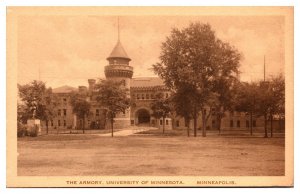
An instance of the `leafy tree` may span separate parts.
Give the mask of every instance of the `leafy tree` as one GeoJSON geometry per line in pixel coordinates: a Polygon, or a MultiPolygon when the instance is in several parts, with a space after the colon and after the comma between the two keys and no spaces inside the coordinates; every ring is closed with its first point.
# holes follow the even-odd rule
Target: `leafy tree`
{"type": "Polygon", "coordinates": [[[91,104],[90,103],[87,99],[87,98],[86,94],[76,93],[72,93],[71,95],[70,102],[71,106],[72,104],[73,109],[73,113],[75,113],[77,117],[83,121],[82,126],[83,133],[85,133],[85,118],[89,115],[90,111],[91,104]]]}
{"type": "Polygon", "coordinates": [[[214,114],[216,115],[217,121],[217,128],[219,131],[219,135],[221,132],[222,119],[225,115],[225,111],[233,111],[235,103],[236,103],[237,90],[237,86],[238,86],[240,82],[235,77],[231,77],[227,79],[224,79],[224,77],[220,77],[219,79],[216,79],[214,91],[219,95],[217,96],[216,97],[216,101],[214,107],[214,114]]]}
{"type": "Polygon", "coordinates": [[[128,89],[124,88],[123,86],[123,82],[117,82],[109,80],[100,80],[100,83],[95,84],[96,95],[96,99],[100,104],[102,106],[107,110],[107,118],[110,120],[111,124],[111,136],[113,137],[114,130],[113,127],[114,120],[115,116],[119,113],[125,112],[130,106],[130,100],[129,93],[128,89]]]}
{"type": "Polygon", "coordinates": [[[270,105],[269,113],[270,123],[271,137],[273,137],[273,119],[275,114],[278,118],[280,118],[284,117],[285,111],[285,82],[284,78],[282,74],[279,74],[279,75],[272,78],[270,82],[270,87],[269,91],[271,95],[269,95],[270,99],[269,98],[270,103],[271,107],[270,105]]]}
{"type": "Polygon", "coordinates": [[[32,116],[31,112],[26,112],[27,108],[28,107],[24,104],[19,102],[17,104],[17,120],[19,123],[26,124],[27,120],[31,118],[32,118],[32,116]]]}
{"type": "Polygon", "coordinates": [[[258,107],[257,112],[258,114],[263,116],[264,118],[264,129],[265,133],[264,137],[267,138],[268,136],[268,131],[267,126],[268,116],[271,110],[273,105],[272,98],[273,98],[272,89],[269,81],[261,81],[258,88],[258,94],[257,92],[258,98],[258,107]]]}
{"type": "Polygon", "coordinates": [[[44,98],[47,90],[44,82],[43,82],[35,80],[31,82],[31,83],[23,85],[18,84],[19,96],[21,99],[25,106],[24,112],[29,115],[27,116],[30,118],[34,117],[33,116],[34,107],[36,107],[36,113],[35,117],[42,120],[44,116],[45,112],[44,105],[44,98]]]}
{"type": "Polygon", "coordinates": [[[258,99],[259,91],[259,84],[255,82],[251,83],[243,82],[237,86],[237,94],[235,102],[235,108],[237,111],[244,112],[248,114],[250,118],[250,135],[253,135],[253,116],[258,112],[259,104],[259,97],[258,99]]]}
{"type": "Polygon", "coordinates": [[[165,132],[165,121],[166,117],[170,114],[171,110],[169,99],[165,98],[164,99],[164,94],[160,92],[159,92],[154,95],[154,98],[155,96],[153,103],[152,101],[151,105],[150,105],[153,112],[152,116],[153,116],[157,119],[163,118],[163,135],[165,132]]]}
{"type": "Polygon", "coordinates": [[[191,91],[186,87],[182,87],[184,88],[179,88],[177,92],[172,94],[170,99],[172,106],[174,109],[177,115],[183,117],[185,121],[185,125],[187,128],[187,135],[189,138],[190,134],[190,122],[193,116],[191,110],[193,110],[193,104],[191,103],[191,99],[188,97],[192,96],[190,94],[191,91]]]}
{"type": "Polygon", "coordinates": [[[33,110],[35,106],[36,110],[35,118],[42,120],[46,122],[46,130],[48,135],[48,126],[49,120],[53,119],[55,116],[55,109],[56,103],[57,101],[55,97],[52,93],[52,89],[50,88],[46,88],[46,87],[45,83],[40,81],[35,80],[31,82],[31,83],[23,85],[18,85],[19,93],[19,95],[23,103],[22,114],[23,114],[22,119],[26,119],[27,120],[33,117],[33,110]]]}
{"type": "Polygon", "coordinates": [[[197,124],[197,118],[200,111],[202,115],[202,136],[206,136],[206,122],[211,113],[211,108],[214,104],[213,100],[217,99],[219,91],[215,88],[216,80],[225,80],[238,75],[239,62],[241,58],[241,54],[233,47],[227,43],[222,42],[220,39],[216,38],[215,33],[209,24],[191,23],[188,27],[181,30],[175,28],[171,31],[171,35],[167,37],[166,41],[162,43],[162,49],[159,59],[161,61],[153,66],[154,72],[160,76],[164,81],[167,87],[176,93],[181,88],[188,87],[193,91],[189,98],[193,104],[192,112],[194,121],[194,136],[196,136],[197,124]],[[207,106],[209,107],[207,112],[207,106]]]}

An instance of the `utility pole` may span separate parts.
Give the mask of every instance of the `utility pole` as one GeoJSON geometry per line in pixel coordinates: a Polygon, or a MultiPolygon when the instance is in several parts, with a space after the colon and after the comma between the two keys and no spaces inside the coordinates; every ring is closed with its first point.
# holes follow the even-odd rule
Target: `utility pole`
{"type": "Polygon", "coordinates": [[[118,17],[118,43],[120,40],[120,33],[119,20],[119,15],[118,17]]]}
{"type": "MultiPolygon", "coordinates": [[[[264,116],[264,120],[265,120],[264,124],[265,132],[265,136],[263,137],[267,138],[268,137],[267,126],[267,113],[265,113],[264,116]]],[[[264,56],[264,78],[263,87],[266,89],[267,88],[267,84],[265,80],[265,54],[264,56]]],[[[266,92],[265,90],[264,92],[266,92]]]]}
{"type": "Polygon", "coordinates": [[[264,56],[264,83],[265,81],[265,54],[264,56]]]}

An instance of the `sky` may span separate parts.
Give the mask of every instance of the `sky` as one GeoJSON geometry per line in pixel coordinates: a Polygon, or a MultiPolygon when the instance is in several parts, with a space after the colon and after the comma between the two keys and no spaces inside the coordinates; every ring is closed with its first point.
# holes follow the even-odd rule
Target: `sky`
{"type": "MultiPolygon", "coordinates": [[[[81,85],[88,85],[87,79],[94,78],[104,78],[104,66],[108,65],[107,58],[115,45],[118,37],[117,16],[81,15],[75,16],[55,15],[42,16],[18,16],[18,55],[18,84],[24,84],[36,79],[45,81],[47,86],[53,88],[65,85],[77,87],[81,85]]],[[[284,71],[284,17],[280,16],[119,16],[120,40],[128,55],[132,60],[129,64],[134,67],[134,77],[151,77],[156,76],[151,69],[152,64],[159,62],[158,58],[160,53],[162,43],[170,33],[172,28],[185,28],[192,22],[209,23],[216,34],[222,41],[228,42],[239,50],[243,56],[240,69],[241,73],[240,77],[241,81],[255,81],[263,79],[264,54],[266,58],[266,76],[270,77],[284,71]]]]}

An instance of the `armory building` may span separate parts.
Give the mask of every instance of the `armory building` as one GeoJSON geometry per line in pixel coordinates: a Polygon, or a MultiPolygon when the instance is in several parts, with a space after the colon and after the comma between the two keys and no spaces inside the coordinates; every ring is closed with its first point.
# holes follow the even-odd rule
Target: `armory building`
{"type": "MultiPolygon", "coordinates": [[[[152,77],[134,78],[134,68],[129,64],[131,60],[126,53],[120,41],[118,41],[111,53],[107,59],[108,63],[104,68],[106,79],[118,81],[123,81],[125,87],[129,89],[131,99],[133,103],[129,109],[122,113],[116,115],[114,127],[117,128],[124,128],[136,125],[151,126],[161,128],[163,124],[163,120],[152,117],[152,111],[150,107],[151,102],[154,100],[154,94],[158,91],[164,94],[164,98],[168,98],[170,93],[160,78],[156,77],[152,77]]],[[[85,120],[85,129],[104,129],[106,126],[105,110],[99,106],[95,98],[94,92],[94,88],[96,81],[95,79],[88,79],[88,87],[84,86],[80,86],[76,88],[68,86],[64,86],[53,89],[53,92],[59,100],[57,108],[57,117],[50,121],[49,129],[82,129],[83,121],[77,118],[75,114],[73,114],[72,107],[69,102],[70,100],[70,93],[75,91],[85,95],[91,104],[91,108],[90,113],[85,120]]],[[[246,129],[250,127],[250,120],[249,115],[239,112],[226,112],[225,116],[222,120],[221,129],[246,129]]],[[[186,127],[183,118],[174,116],[173,118],[165,118],[165,125],[166,129],[182,129],[186,127]]],[[[207,130],[212,129],[213,130],[217,128],[217,118],[213,111],[207,123],[207,130]]],[[[262,129],[264,125],[264,119],[261,117],[254,117],[252,121],[252,125],[254,129],[262,129]]],[[[198,117],[198,128],[201,128],[201,116],[198,117]]],[[[280,125],[275,123],[274,128],[275,130],[280,128],[280,125]]],[[[193,129],[193,119],[190,125],[193,129]]]]}

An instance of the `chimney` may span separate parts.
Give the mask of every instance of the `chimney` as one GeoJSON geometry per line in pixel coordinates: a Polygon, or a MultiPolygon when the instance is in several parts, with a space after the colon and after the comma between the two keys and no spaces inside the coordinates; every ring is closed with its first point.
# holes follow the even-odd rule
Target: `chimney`
{"type": "Polygon", "coordinates": [[[79,86],[78,89],[79,93],[82,93],[80,94],[85,93],[87,92],[87,87],[85,86],[79,86]]]}
{"type": "Polygon", "coordinates": [[[95,79],[88,79],[89,88],[89,92],[91,92],[95,89],[94,88],[96,81],[95,79]]]}

